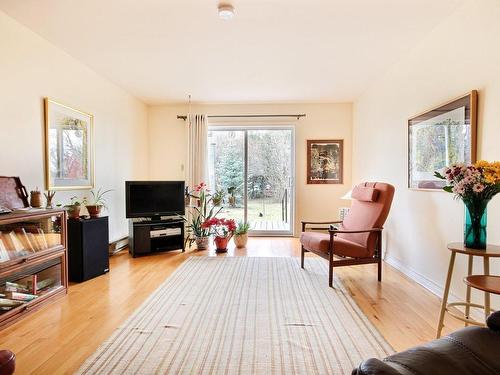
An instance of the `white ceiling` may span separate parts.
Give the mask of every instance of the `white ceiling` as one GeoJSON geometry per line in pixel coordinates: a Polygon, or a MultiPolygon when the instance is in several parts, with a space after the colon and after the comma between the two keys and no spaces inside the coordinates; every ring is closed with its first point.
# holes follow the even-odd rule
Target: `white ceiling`
{"type": "Polygon", "coordinates": [[[45,38],[147,103],[159,103],[185,101],[189,93],[198,102],[352,101],[366,88],[368,84],[413,47],[433,28],[461,4],[463,0],[232,0],[237,15],[229,22],[218,19],[215,0],[0,0],[0,9],[45,38]]]}

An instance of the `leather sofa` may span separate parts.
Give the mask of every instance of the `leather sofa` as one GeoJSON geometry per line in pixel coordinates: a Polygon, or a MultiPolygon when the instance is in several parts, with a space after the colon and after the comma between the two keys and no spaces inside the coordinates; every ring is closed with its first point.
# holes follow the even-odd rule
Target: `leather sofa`
{"type": "Polygon", "coordinates": [[[0,375],[10,375],[14,373],[15,369],[15,354],[12,352],[8,350],[0,350],[0,375]]]}
{"type": "Polygon", "coordinates": [[[352,371],[352,375],[459,375],[500,375],[500,310],[489,316],[487,320],[487,328],[475,327],[466,327],[447,336],[390,356],[382,360],[373,358],[365,361],[352,371]]]}

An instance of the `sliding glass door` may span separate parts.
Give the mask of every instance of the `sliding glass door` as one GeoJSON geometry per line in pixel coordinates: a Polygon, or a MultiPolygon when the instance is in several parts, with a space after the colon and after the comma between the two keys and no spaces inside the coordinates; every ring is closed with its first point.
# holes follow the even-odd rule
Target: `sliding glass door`
{"type": "Polygon", "coordinates": [[[289,235],[293,234],[294,193],[293,189],[294,173],[294,131],[292,127],[214,127],[209,128],[208,142],[209,148],[209,183],[212,189],[216,190],[223,197],[221,216],[249,223],[251,234],[258,235],[289,235]]]}

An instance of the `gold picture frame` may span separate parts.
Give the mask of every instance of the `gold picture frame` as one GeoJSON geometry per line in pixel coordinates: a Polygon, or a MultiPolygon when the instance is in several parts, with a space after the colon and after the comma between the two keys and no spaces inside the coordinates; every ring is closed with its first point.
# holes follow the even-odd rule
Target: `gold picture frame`
{"type": "Polygon", "coordinates": [[[45,182],[47,190],[86,190],[94,188],[95,183],[94,164],[93,121],[93,115],[73,108],[48,98],[44,98],[45,152],[45,182]]]}

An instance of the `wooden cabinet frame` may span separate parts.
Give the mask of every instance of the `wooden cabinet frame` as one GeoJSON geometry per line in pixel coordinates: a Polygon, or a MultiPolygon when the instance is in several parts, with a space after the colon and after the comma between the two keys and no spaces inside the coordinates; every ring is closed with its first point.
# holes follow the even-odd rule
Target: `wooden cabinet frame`
{"type": "Polygon", "coordinates": [[[53,301],[58,297],[67,294],[68,288],[67,240],[66,215],[64,210],[34,210],[30,211],[8,214],[0,217],[0,225],[21,223],[27,221],[49,218],[55,216],[59,216],[60,220],[60,226],[61,244],[26,256],[10,260],[6,262],[0,263],[0,278],[6,278],[17,273],[27,270],[34,266],[46,264],[52,260],[56,259],[60,259],[60,263],[58,264],[61,268],[61,285],[48,293],[40,296],[32,301],[26,303],[0,315],[0,330],[7,327],[19,319],[53,301]]]}

